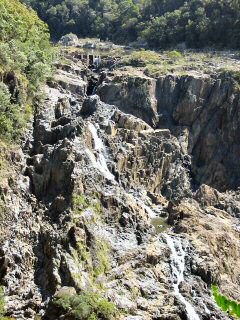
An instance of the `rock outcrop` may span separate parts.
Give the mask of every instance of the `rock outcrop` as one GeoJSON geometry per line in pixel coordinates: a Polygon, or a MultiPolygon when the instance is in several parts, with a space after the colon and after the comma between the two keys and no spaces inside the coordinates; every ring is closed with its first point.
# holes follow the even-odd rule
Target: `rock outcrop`
{"type": "Polygon", "coordinates": [[[99,313],[98,319],[147,320],[153,319],[192,320],[231,319],[231,316],[220,311],[212,297],[211,284],[217,284],[225,294],[232,299],[239,300],[240,273],[238,266],[240,262],[240,207],[238,158],[239,118],[239,95],[232,81],[214,76],[193,77],[189,76],[166,76],[156,79],[143,76],[140,72],[130,75],[120,70],[106,75],[105,80],[99,82],[94,95],[87,96],[86,68],[70,65],[60,66],[57,76],[43,89],[47,98],[39,105],[34,117],[33,128],[29,135],[22,152],[13,157],[13,172],[0,191],[11,222],[4,216],[5,232],[1,231],[0,260],[0,280],[5,289],[7,315],[17,319],[85,319],[81,312],[89,312],[89,305],[79,306],[80,295],[91,294],[96,300],[96,295],[116,306],[117,312],[112,318],[99,313]]]}
{"type": "Polygon", "coordinates": [[[139,117],[155,128],[170,128],[175,134],[180,142],[184,142],[188,152],[193,157],[193,171],[196,181],[200,184],[204,183],[221,190],[236,189],[239,185],[240,180],[238,163],[239,153],[238,143],[240,134],[239,127],[239,113],[240,95],[233,79],[215,75],[189,76],[179,76],[169,75],[156,79],[149,79],[138,74],[129,76],[123,71],[121,75],[118,71],[106,79],[98,89],[98,93],[104,102],[117,105],[122,110],[139,117]]]}

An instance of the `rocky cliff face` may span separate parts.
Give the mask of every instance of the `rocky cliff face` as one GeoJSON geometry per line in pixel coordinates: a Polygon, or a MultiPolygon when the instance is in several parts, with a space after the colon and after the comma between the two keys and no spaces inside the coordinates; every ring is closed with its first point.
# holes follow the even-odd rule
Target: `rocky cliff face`
{"type": "Polygon", "coordinates": [[[169,128],[184,146],[185,151],[193,157],[193,174],[197,183],[204,183],[221,190],[234,189],[238,188],[240,179],[238,162],[239,154],[238,142],[239,138],[239,92],[233,79],[214,75],[192,75],[176,76],[172,75],[164,76],[158,79],[153,79],[137,74],[129,76],[126,72],[117,73],[112,75],[97,89],[102,101],[116,105],[125,112],[129,112],[139,117],[155,128],[169,128]]]}
{"type": "Polygon", "coordinates": [[[239,94],[231,80],[210,76],[164,76],[158,79],[149,78],[139,72],[130,74],[122,70],[101,74],[94,95],[87,96],[89,72],[80,62],[73,61],[67,65],[59,65],[55,79],[44,88],[46,98],[38,107],[34,117],[33,128],[26,140],[22,151],[14,151],[11,161],[14,169],[8,182],[0,191],[8,213],[3,216],[4,228],[1,232],[0,265],[0,276],[7,298],[7,314],[16,319],[90,319],[85,309],[85,316],[72,305],[61,304],[63,297],[76,297],[84,292],[96,293],[116,306],[118,310],[116,314],[109,317],[99,312],[98,319],[148,320],[153,319],[203,319],[232,319],[229,315],[223,314],[214,302],[211,291],[211,284],[218,284],[223,292],[233,299],[239,300],[240,226],[239,217],[240,207],[238,158],[239,124],[239,94]]]}

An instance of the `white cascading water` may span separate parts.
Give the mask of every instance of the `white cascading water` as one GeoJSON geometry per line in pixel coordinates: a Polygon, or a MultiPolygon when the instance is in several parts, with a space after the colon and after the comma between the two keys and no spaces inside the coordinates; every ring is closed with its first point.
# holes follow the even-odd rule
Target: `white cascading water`
{"type": "Polygon", "coordinates": [[[180,292],[179,290],[179,286],[182,281],[184,281],[185,258],[185,253],[183,249],[182,244],[180,240],[176,238],[173,239],[172,237],[167,234],[165,234],[167,243],[171,251],[171,264],[172,274],[175,280],[176,277],[176,280],[173,285],[175,295],[185,306],[187,314],[189,320],[200,320],[200,319],[196,312],[194,308],[183,296],[180,292]]]}
{"type": "Polygon", "coordinates": [[[151,219],[155,218],[156,216],[155,212],[141,200],[137,198],[136,201],[148,214],[151,219]]]}
{"type": "Polygon", "coordinates": [[[94,142],[94,147],[97,152],[97,156],[95,157],[93,153],[88,149],[87,148],[86,152],[94,166],[96,168],[108,179],[111,180],[115,180],[115,179],[114,175],[110,172],[107,166],[107,163],[104,155],[105,151],[105,147],[101,139],[98,137],[97,130],[93,124],[89,122],[88,127],[90,132],[91,132],[94,142]]]}

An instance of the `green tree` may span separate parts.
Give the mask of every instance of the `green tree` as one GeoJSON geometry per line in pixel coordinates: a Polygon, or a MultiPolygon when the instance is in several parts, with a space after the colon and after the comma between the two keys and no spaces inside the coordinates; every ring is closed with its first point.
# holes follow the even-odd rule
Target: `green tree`
{"type": "Polygon", "coordinates": [[[65,34],[72,32],[81,37],[92,36],[96,36],[106,40],[108,38],[114,41],[122,43],[127,43],[142,38],[147,41],[150,46],[156,48],[162,48],[171,47],[181,42],[185,42],[189,46],[198,48],[207,46],[240,48],[240,4],[239,0],[190,0],[188,1],[180,0],[70,0],[22,0],[37,10],[41,18],[48,23],[51,31],[52,37],[56,39],[65,34]]]}
{"type": "Polygon", "coordinates": [[[0,124],[0,136],[9,139],[15,139],[26,124],[29,108],[27,107],[30,98],[34,96],[40,85],[46,78],[51,71],[52,54],[53,55],[50,43],[50,38],[47,25],[41,21],[33,10],[28,8],[17,0],[0,0],[0,124]]]}

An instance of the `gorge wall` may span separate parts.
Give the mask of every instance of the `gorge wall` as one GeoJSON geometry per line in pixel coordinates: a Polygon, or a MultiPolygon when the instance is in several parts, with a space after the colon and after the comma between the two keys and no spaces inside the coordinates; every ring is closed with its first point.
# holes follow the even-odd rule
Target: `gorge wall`
{"type": "Polygon", "coordinates": [[[89,72],[83,62],[73,59],[60,64],[55,78],[43,89],[45,97],[36,110],[32,127],[25,139],[22,150],[13,151],[10,161],[12,170],[11,176],[0,189],[6,205],[5,224],[1,231],[0,266],[1,283],[5,288],[7,316],[17,319],[112,319],[138,320],[159,319],[183,320],[232,319],[230,315],[222,313],[212,298],[211,284],[217,284],[226,295],[235,300],[239,300],[240,275],[238,266],[240,262],[240,207],[238,158],[239,150],[239,92],[236,88],[233,80],[210,75],[201,77],[192,75],[180,76],[167,75],[157,79],[147,77],[139,72],[119,70],[101,72],[94,95],[87,96],[89,72]],[[104,303],[111,302],[117,309],[103,308],[93,311],[89,301],[84,308],[78,299],[85,294],[98,295],[104,303]]]}
{"type": "Polygon", "coordinates": [[[239,91],[234,80],[230,77],[215,75],[206,75],[192,74],[180,76],[169,75],[156,79],[136,75],[132,75],[116,72],[98,88],[98,92],[103,102],[117,105],[122,110],[133,114],[142,119],[155,128],[169,128],[184,146],[185,150],[193,158],[193,174],[197,183],[204,183],[222,190],[237,189],[239,185],[239,167],[237,159],[239,158],[239,98],[239,91]]]}

